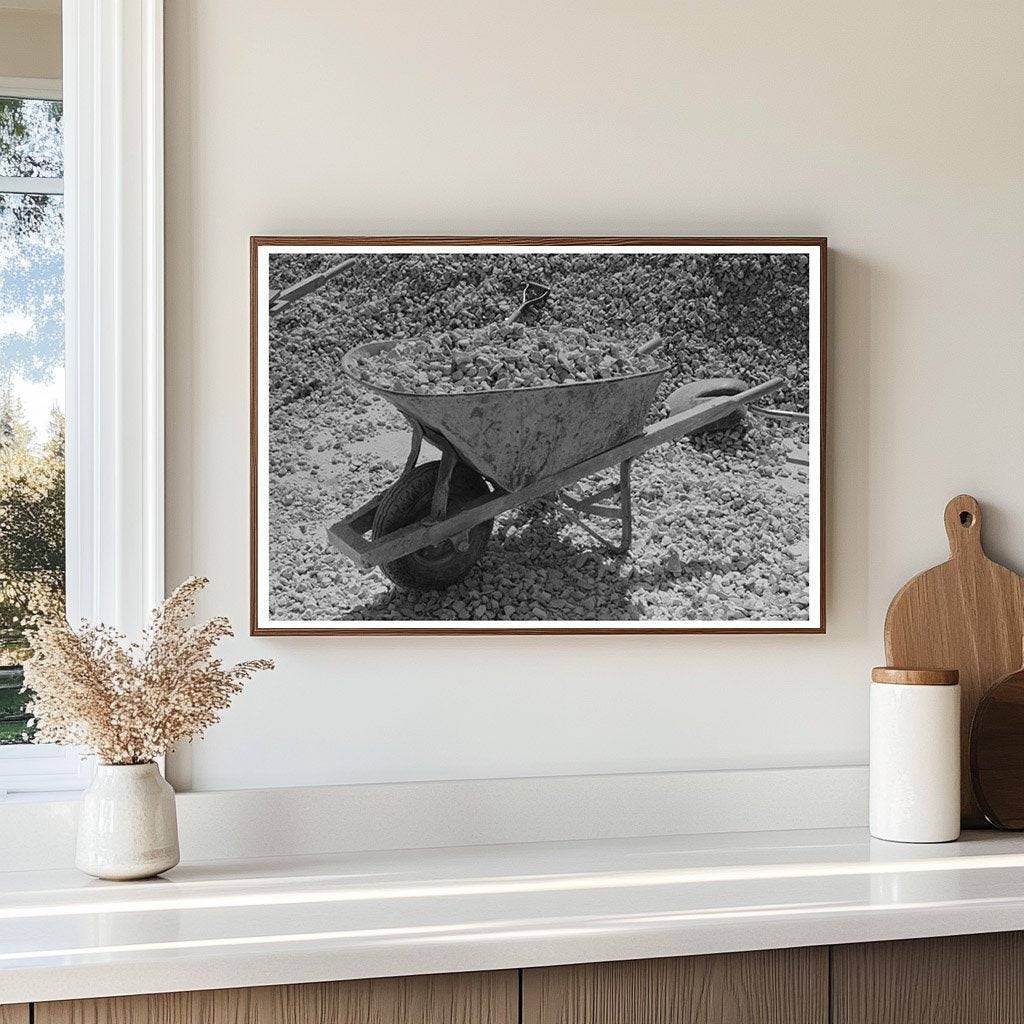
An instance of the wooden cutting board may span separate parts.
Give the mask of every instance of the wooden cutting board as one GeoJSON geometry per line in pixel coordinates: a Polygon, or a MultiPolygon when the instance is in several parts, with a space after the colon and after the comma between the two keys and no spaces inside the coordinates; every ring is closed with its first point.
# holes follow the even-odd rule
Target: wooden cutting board
{"type": "Polygon", "coordinates": [[[1024,634],[1024,578],[987,558],[982,547],[982,511],[977,501],[969,495],[958,495],[947,504],[944,515],[951,559],[912,578],[892,599],[885,619],[885,652],[888,665],[903,668],[958,668],[962,695],[961,750],[961,816],[965,827],[984,827],[986,821],[972,793],[969,754],[970,727],[978,704],[988,687],[1020,667],[1021,638],[1024,634]]]}

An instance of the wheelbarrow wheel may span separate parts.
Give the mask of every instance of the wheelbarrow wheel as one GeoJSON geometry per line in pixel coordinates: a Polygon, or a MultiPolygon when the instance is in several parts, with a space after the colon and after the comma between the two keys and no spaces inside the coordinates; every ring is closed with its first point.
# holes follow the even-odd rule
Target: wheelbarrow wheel
{"type": "MultiPolygon", "coordinates": [[[[750,385],[738,378],[715,378],[694,381],[681,386],[671,393],[664,402],[669,415],[673,415],[689,410],[713,397],[734,396],[746,391],[750,385]]],[[[691,436],[723,430],[742,424],[745,420],[745,412],[741,409],[722,419],[692,431],[691,436]]]]}
{"type": "MultiPolygon", "coordinates": [[[[386,576],[400,588],[416,590],[443,590],[465,577],[483,554],[492,531],[493,519],[472,527],[464,541],[462,551],[453,538],[384,564],[380,567],[386,576]]],[[[373,520],[372,537],[377,539],[421,520],[429,515],[440,461],[433,461],[419,466],[393,486],[381,501],[373,520]]],[[[453,471],[449,489],[448,508],[449,514],[465,507],[473,500],[491,494],[484,479],[474,470],[459,462],[453,471]]]]}

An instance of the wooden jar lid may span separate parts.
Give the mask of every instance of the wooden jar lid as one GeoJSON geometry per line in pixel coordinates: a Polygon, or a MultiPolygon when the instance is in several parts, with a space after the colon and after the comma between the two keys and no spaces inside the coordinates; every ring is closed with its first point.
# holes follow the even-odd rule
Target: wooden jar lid
{"type": "Polygon", "coordinates": [[[959,681],[959,674],[957,669],[908,669],[888,667],[874,667],[871,676],[872,682],[879,683],[913,685],[957,685],[959,681]]]}

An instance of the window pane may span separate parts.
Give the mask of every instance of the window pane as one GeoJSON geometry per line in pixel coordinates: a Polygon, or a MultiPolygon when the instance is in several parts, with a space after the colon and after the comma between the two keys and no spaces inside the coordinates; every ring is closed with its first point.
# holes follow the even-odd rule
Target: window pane
{"type": "Polygon", "coordinates": [[[29,653],[24,632],[26,618],[42,610],[63,610],[64,560],[63,196],[56,195],[20,195],[0,192],[0,744],[23,742],[29,733],[18,665],[29,653]]]}
{"type": "Polygon", "coordinates": [[[62,105],[60,101],[0,97],[0,176],[15,177],[40,177],[63,178],[62,105]]]}

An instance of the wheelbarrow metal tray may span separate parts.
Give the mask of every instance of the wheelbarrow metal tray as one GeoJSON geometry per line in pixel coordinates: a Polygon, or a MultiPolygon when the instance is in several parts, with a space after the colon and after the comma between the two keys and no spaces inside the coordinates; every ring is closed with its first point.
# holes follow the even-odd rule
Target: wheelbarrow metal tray
{"type": "Polygon", "coordinates": [[[456,394],[424,394],[399,391],[380,386],[360,376],[354,361],[361,356],[372,356],[393,346],[395,341],[362,345],[346,354],[341,365],[348,376],[388,400],[413,421],[446,440],[466,463],[506,491],[513,491],[590,458],[642,433],[648,411],[668,367],[623,377],[597,381],[456,394]]]}

